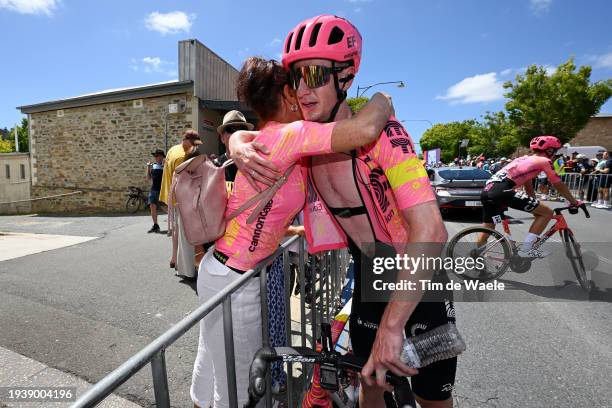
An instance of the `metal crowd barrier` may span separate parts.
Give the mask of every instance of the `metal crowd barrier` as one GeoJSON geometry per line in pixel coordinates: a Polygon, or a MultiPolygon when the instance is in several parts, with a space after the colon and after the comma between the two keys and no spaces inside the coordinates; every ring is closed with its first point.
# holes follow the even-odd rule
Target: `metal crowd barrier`
{"type": "MultiPolygon", "coordinates": [[[[72,406],[73,408],[94,407],[134,375],[147,364],[151,363],[152,377],[156,407],[161,408],[170,408],[170,402],[165,355],[166,349],[213,310],[221,305],[223,312],[223,322],[230,406],[237,407],[237,399],[231,303],[231,294],[246,284],[253,277],[259,274],[261,292],[262,336],[262,345],[269,345],[267,290],[267,266],[271,264],[276,257],[283,255],[283,267],[285,283],[285,324],[288,345],[315,347],[321,322],[329,322],[337,312],[343,282],[349,261],[349,256],[346,250],[330,251],[312,256],[307,254],[305,250],[304,239],[300,237],[291,237],[273,255],[259,263],[255,268],[246,272],[242,276],[199,307],[87,390],[72,406]],[[291,318],[290,245],[298,243],[299,250],[297,254],[297,275],[301,288],[299,299],[300,311],[299,330],[295,333],[291,318]],[[307,261],[311,265],[312,287],[312,300],[308,312],[305,301],[306,281],[305,270],[307,261]],[[292,339],[296,333],[299,338],[299,345],[292,339]]],[[[295,367],[290,364],[287,368],[287,401],[290,406],[296,406],[294,401],[295,385],[292,380],[295,367]]],[[[306,373],[302,367],[300,391],[306,390],[312,373],[306,373]]],[[[271,381],[269,372],[267,382],[266,407],[272,407],[271,381]]]]}
{"type": "MultiPolygon", "coordinates": [[[[568,187],[570,191],[576,198],[588,203],[595,203],[601,199],[605,200],[606,205],[610,206],[612,204],[611,199],[611,194],[612,174],[591,174],[567,173],[562,176],[562,180],[568,187]],[[601,196],[605,194],[605,198],[601,196]]],[[[548,182],[548,192],[546,195],[551,199],[560,199],[561,197],[552,185],[548,182]]],[[[536,177],[534,187],[537,194],[543,194],[541,187],[541,179],[536,177]]]]}

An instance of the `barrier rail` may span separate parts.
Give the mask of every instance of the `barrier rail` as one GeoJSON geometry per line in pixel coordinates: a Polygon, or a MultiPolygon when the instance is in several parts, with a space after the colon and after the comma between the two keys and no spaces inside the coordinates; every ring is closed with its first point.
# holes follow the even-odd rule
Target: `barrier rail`
{"type": "MultiPolygon", "coordinates": [[[[275,253],[241,276],[141,350],[87,390],[72,406],[73,408],[94,407],[146,365],[151,363],[152,377],[156,407],[161,408],[170,408],[170,402],[165,355],[166,349],[213,310],[221,305],[223,312],[223,321],[230,406],[237,407],[237,400],[231,306],[231,294],[247,283],[251,278],[259,274],[262,304],[262,345],[269,345],[268,327],[269,327],[266,283],[267,275],[266,267],[278,256],[283,255],[283,267],[285,283],[285,324],[288,346],[294,345],[291,316],[290,283],[291,278],[289,253],[291,245],[297,243],[299,248],[297,255],[297,277],[301,285],[300,302],[299,342],[301,346],[314,347],[320,323],[332,319],[337,309],[339,296],[342,289],[342,282],[349,259],[347,251],[330,251],[317,256],[308,256],[305,251],[303,238],[293,237],[280,246],[275,253]],[[313,283],[311,287],[314,293],[308,314],[305,301],[306,283],[305,270],[307,258],[312,268],[313,283]]],[[[290,406],[295,406],[292,376],[295,367],[290,364],[287,368],[287,401],[290,406]]],[[[302,391],[306,389],[310,378],[310,373],[302,372],[302,391]]],[[[271,387],[267,386],[266,407],[272,407],[271,387]]],[[[269,372],[267,382],[271,383],[269,372]]]]}
{"type": "MultiPolygon", "coordinates": [[[[597,208],[610,208],[611,204],[611,196],[610,191],[612,184],[612,174],[600,174],[594,173],[588,174],[572,173],[568,173],[562,176],[562,180],[568,187],[571,193],[578,199],[590,203],[597,208]],[[597,203],[600,200],[604,201],[603,206],[601,202],[597,203]]],[[[551,199],[559,199],[561,198],[555,188],[549,183],[542,183],[542,179],[536,177],[534,186],[536,193],[544,195],[551,199]]]]}

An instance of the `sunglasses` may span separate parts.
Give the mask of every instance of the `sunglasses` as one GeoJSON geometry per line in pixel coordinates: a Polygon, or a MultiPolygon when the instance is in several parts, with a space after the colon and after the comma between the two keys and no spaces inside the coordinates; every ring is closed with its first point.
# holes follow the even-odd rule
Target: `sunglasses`
{"type": "Polygon", "coordinates": [[[309,89],[315,89],[326,85],[330,80],[332,73],[338,73],[348,67],[346,66],[330,67],[319,65],[309,65],[291,69],[289,73],[289,84],[293,90],[297,90],[300,84],[300,80],[303,78],[306,85],[309,89]]]}

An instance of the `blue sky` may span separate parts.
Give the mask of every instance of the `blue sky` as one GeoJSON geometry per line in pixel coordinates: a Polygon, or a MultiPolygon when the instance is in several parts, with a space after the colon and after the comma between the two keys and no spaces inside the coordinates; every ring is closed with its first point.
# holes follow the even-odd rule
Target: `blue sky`
{"type": "MultiPolygon", "coordinates": [[[[236,1],[154,1],[0,0],[0,49],[4,58],[0,68],[0,127],[10,127],[22,117],[15,107],[109,89],[166,81],[176,78],[177,41],[195,37],[237,68],[247,56],[256,55],[279,58],[282,39],[299,21],[317,14],[328,13],[344,16],[358,27],[364,39],[364,54],[361,68],[349,94],[355,96],[357,87],[385,81],[404,81],[404,88],[387,85],[378,86],[368,91],[383,90],[392,94],[398,116],[416,140],[433,123],[478,118],[486,112],[503,109],[504,101],[501,84],[529,65],[538,64],[554,67],[573,55],[577,63],[593,65],[592,80],[612,78],[612,2],[605,0],[574,1],[570,0],[447,0],[415,1],[387,0],[236,1]]],[[[607,102],[601,112],[612,113],[612,102],[607,102]]]]}

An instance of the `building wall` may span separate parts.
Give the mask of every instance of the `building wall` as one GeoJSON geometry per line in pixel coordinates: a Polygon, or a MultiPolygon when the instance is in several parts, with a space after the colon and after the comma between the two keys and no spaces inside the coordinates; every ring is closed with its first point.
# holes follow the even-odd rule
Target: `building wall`
{"type": "Polygon", "coordinates": [[[31,206],[29,201],[12,204],[1,204],[4,203],[30,199],[30,189],[31,185],[30,170],[30,162],[29,153],[4,153],[0,155],[0,214],[23,213],[31,211],[31,206]]]}
{"type": "Polygon", "coordinates": [[[194,122],[193,109],[197,110],[197,99],[188,93],[142,99],[142,107],[136,107],[133,100],[73,108],[63,110],[63,116],[59,117],[57,110],[31,114],[32,190],[33,198],[78,191],[83,193],[54,200],[43,200],[34,202],[33,211],[59,212],[68,211],[84,212],[95,211],[124,211],[127,187],[133,184],[148,191],[149,183],[146,179],[146,162],[152,160],[151,151],[157,148],[165,149],[165,121],[167,117],[168,147],[178,144],[185,130],[191,128],[194,122]],[[177,103],[185,108],[177,114],[166,114],[169,103],[177,103]]]}
{"type": "Polygon", "coordinates": [[[598,117],[596,116],[591,118],[587,124],[570,142],[570,146],[604,146],[607,150],[612,151],[612,116],[606,116],[598,117]]]}
{"type": "Polygon", "coordinates": [[[179,81],[192,80],[194,83],[194,95],[201,99],[222,100],[236,100],[236,84],[238,73],[236,69],[199,41],[194,39],[179,41],[179,81]]]}

